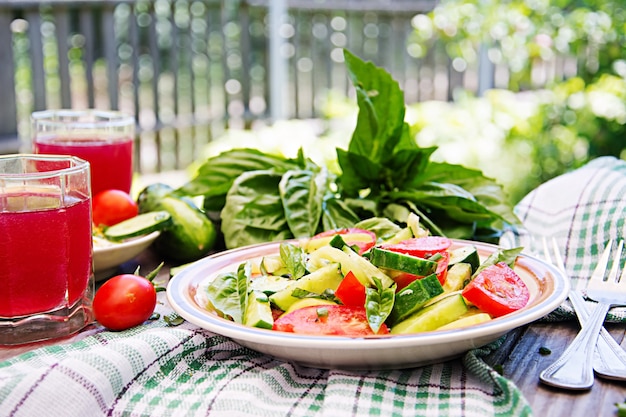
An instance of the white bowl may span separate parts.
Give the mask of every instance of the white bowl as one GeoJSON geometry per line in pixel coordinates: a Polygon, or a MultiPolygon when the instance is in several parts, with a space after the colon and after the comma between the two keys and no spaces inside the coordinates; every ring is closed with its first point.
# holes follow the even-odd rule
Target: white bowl
{"type": "Polygon", "coordinates": [[[120,242],[107,242],[103,246],[94,243],[93,259],[96,282],[110,277],[115,271],[118,266],[133,259],[149,247],[160,234],[159,230],[146,235],[130,239],[120,242]]]}
{"type": "MultiPolygon", "coordinates": [[[[279,253],[279,243],[270,243],[232,250],[212,255],[196,262],[172,278],[167,287],[168,302],[176,312],[190,322],[213,332],[230,338],[242,345],[284,360],[319,368],[376,369],[392,369],[412,367],[446,360],[460,355],[469,350],[494,341],[509,331],[541,318],[559,306],[565,299],[569,290],[569,281],[557,268],[531,256],[520,255],[516,262],[515,270],[528,286],[531,296],[527,306],[520,310],[484,323],[459,329],[415,334],[361,338],[353,338],[334,336],[309,336],[249,327],[222,318],[198,304],[196,294],[199,285],[215,277],[218,273],[236,271],[238,265],[245,261],[279,253]]],[[[454,241],[456,245],[475,244],[482,259],[497,250],[496,246],[478,242],[454,241]]]]}

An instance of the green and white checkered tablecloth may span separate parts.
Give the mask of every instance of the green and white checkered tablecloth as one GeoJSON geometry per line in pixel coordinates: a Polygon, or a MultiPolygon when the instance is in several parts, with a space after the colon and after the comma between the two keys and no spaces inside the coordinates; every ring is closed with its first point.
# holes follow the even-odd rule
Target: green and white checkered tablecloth
{"type": "MultiPolygon", "coordinates": [[[[122,332],[99,331],[77,342],[43,347],[0,363],[0,416],[286,416],[327,417],[372,415],[389,416],[527,416],[532,414],[530,407],[514,384],[486,365],[481,358],[498,346],[498,342],[470,352],[458,359],[413,369],[374,371],[321,370],[289,364],[240,346],[226,338],[186,323],[171,328],[162,319],[137,328],[122,332]]],[[[624,210],[626,206],[626,163],[608,158],[602,158],[575,172],[545,184],[519,204],[519,213],[531,233],[556,235],[563,245],[567,244],[566,258],[568,270],[581,285],[591,269],[598,252],[608,238],[624,235],[624,210]]],[[[504,236],[503,244],[513,245],[527,238],[527,233],[511,231],[504,236]]],[[[161,293],[158,311],[163,315],[170,312],[161,293]]]]}

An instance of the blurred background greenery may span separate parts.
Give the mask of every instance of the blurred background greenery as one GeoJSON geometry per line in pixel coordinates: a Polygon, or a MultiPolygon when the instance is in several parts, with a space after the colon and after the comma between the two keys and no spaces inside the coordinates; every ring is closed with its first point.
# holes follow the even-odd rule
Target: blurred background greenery
{"type": "Polygon", "coordinates": [[[445,41],[447,54],[461,66],[474,62],[484,47],[491,62],[507,67],[509,76],[502,88],[490,91],[478,98],[461,91],[455,94],[453,102],[442,104],[424,103],[413,106],[415,117],[412,125],[420,144],[441,144],[445,156],[481,169],[504,184],[514,203],[539,184],[557,175],[580,166],[592,158],[605,155],[626,159],[626,4],[621,0],[529,0],[495,1],[446,0],[431,13],[420,17],[415,36],[426,50],[437,39],[445,41]],[[550,63],[561,75],[537,90],[534,71],[540,63],[550,63]],[[575,69],[567,70],[565,62],[553,58],[566,55],[577,57],[575,69]]]}
{"type": "MultiPolygon", "coordinates": [[[[143,173],[194,166],[212,153],[235,146],[252,146],[283,153],[295,152],[299,146],[334,167],[334,147],[347,145],[355,119],[356,104],[348,84],[340,50],[345,48],[388,69],[404,90],[407,103],[407,117],[419,146],[439,146],[434,158],[479,169],[502,184],[514,204],[538,184],[582,165],[596,156],[611,155],[626,160],[626,6],[623,0],[444,0],[429,3],[427,12],[393,9],[400,1],[385,2],[386,12],[341,8],[342,1],[327,2],[319,1],[291,10],[279,33],[285,38],[281,51],[289,66],[285,88],[290,101],[284,120],[270,119],[268,32],[269,28],[268,1],[164,0],[116,1],[114,26],[120,109],[135,114],[141,132],[138,141],[138,170],[143,173]]],[[[72,107],[106,107],[110,72],[101,45],[91,52],[96,54],[93,69],[84,65],[87,36],[73,31],[67,39],[72,107]],[[94,79],[94,101],[87,100],[85,74],[94,79]]],[[[33,67],[27,51],[33,46],[33,22],[20,13],[10,26],[16,62],[15,81],[20,135],[28,138],[28,117],[38,99],[33,84],[33,67]]],[[[41,31],[47,108],[64,106],[56,92],[62,81],[59,70],[57,28],[58,5],[51,7],[42,2],[41,31]]],[[[89,7],[110,7],[110,3],[91,2],[89,7]]],[[[70,24],[79,17],[70,13],[70,24]]]]}
{"type": "MultiPolygon", "coordinates": [[[[513,205],[538,185],[556,176],[581,166],[594,157],[609,155],[626,160],[626,9],[622,0],[481,0],[443,0],[430,13],[417,15],[413,20],[412,46],[414,53],[425,56],[431,48],[443,47],[453,67],[460,72],[475,65],[485,55],[494,65],[495,87],[478,94],[463,88],[455,88],[450,101],[428,100],[408,104],[407,119],[420,146],[439,146],[432,158],[480,169],[503,185],[513,205]]],[[[307,128],[299,121],[285,122],[253,132],[229,131],[208,146],[204,156],[209,156],[227,148],[251,144],[269,151],[294,154],[300,145],[308,152],[332,165],[334,146],[346,146],[356,111],[355,101],[341,92],[329,92],[322,112],[331,123],[320,133],[299,135],[300,141],[291,134],[295,130],[303,133],[307,128]],[[320,139],[329,147],[320,146],[320,139]]]]}

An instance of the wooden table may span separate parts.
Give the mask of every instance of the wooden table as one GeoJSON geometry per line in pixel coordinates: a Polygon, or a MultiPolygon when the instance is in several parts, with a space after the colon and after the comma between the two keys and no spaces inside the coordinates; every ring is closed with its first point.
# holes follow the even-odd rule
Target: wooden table
{"type": "MultiPolygon", "coordinates": [[[[539,382],[539,373],[555,360],[574,338],[579,328],[576,321],[551,323],[536,322],[507,333],[503,346],[487,358],[487,362],[494,367],[502,367],[503,375],[519,387],[530,404],[536,417],[571,417],[616,416],[617,410],[615,403],[626,401],[626,382],[613,381],[597,378],[591,390],[585,391],[570,391],[553,388],[539,382]],[[548,348],[552,352],[548,355],[540,354],[540,348],[548,348]]],[[[40,346],[57,343],[66,343],[77,340],[99,331],[98,325],[93,325],[76,335],[65,339],[11,348],[0,348],[0,360],[16,355],[40,346]]],[[[159,262],[154,253],[150,249],[139,256],[135,261],[124,265],[124,272],[132,272],[139,264],[144,274],[151,271],[159,262]]],[[[626,347],[626,326],[622,325],[606,325],[607,329],[617,341],[626,347]]],[[[169,268],[167,264],[160,272],[156,280],[159,284],[165,284],[169,278],[169,268]]]]}

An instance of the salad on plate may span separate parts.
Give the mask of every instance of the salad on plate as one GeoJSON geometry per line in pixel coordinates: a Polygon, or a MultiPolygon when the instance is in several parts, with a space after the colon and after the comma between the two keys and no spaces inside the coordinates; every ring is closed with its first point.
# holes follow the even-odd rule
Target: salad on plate
{"type": "Polygon", "coordinates": [[[529,302],[530,292],[524,281],[514,270],[514,263],[522,248],[498,250],[483,260],[471,241],[459,241],[432,235],[420,225],[418,216],[411,212],[403,229],[386,218],[373,218],[361,221],[353,227],[327,231],[307,239],[285,241],[280,244],[279,253],[241,262],[235,270],[220,272],[204,279],[195,292],[196,303],[226,319],[248,326],[308,335],[334,335],[348,337],[370,337],[380,335],[408,334],[465,327],[485,322],[521,309],[529,302]]]}

